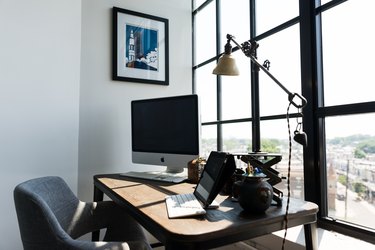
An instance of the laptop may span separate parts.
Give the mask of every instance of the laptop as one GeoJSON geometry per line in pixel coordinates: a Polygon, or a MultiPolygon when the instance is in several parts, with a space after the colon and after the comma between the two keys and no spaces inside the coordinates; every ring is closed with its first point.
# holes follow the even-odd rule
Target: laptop
{"type": "Polygon", "coordinates": [[[187,217],[205,214],[207,208],[216,208],[220,205],[214,201],[217,195],[223,187],[228,178],[232,175],[235,169],[235,164],[233,155],[223,152],[212,151],[208,158],[200,179],[193,193],[175,195],[167,196],[165,199],[169,218],[174,218],[187,217]]]}

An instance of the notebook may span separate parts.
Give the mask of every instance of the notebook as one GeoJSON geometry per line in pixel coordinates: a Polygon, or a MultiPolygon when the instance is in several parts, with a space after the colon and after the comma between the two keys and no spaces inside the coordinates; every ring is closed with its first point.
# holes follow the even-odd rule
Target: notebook
{"type": "Polygon", "coordinates": [[[169,218],[175,218],[206,214],[206,208],[214,207],[218,207],[218,204],[213,202],[217,195],[223,187],[227,179],[231,177],[235,169],[235,164],[233,155],[223,152],[212,151],[208,158],[200,179],[193,193],[187,194],[166,196],[165,200],[169,218]]]}

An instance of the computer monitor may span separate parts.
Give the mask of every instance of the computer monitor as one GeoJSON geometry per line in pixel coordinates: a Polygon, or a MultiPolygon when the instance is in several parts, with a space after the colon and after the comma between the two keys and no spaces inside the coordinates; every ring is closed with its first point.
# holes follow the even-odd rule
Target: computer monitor
{"type": "Polygon", "coordinates": [[[160,98],[137,100],[131,101],[131,121],[132,151],[132,159],[133,163],[156,165],[167,166],[166,172],[177,173],[182,172],[187,167],[187,163],[199,156],[200,142],[199,108],[197,95],[185,95],[181,96],[167,97],[160,98]]]}

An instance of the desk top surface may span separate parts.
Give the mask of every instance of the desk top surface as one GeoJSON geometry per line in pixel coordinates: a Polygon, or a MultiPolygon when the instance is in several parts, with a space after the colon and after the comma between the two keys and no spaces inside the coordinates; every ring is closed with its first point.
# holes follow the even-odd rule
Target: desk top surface
{"type": "MultiPolygon", "coordinates": [[[[113,200],[128,209],[131,214],[147,229],[152,233],[164,237],[173,237],[183,240],[188,240],[205,241],[212,239],[245,233],[250,238],[283,229],[283,220],[285,215],[286,197],[284,199],[282,207],[272,206],[263,214],[260,215],[245,213],[238,203],[232,201],[228,196],[222,195],[218,195],[216,199],[221,206],[217,209],[207,210],[206,214],[198,217],[171,219],[168,218],[165,202],[165,196],[169,195],[193,192],[195,185],[189,183],[173,184],[127,178],[114,174],[109,175],[98,175],[94,176],[94,185],[113,200]]],[[[288,221],[289,227],[315,222],[318,209],[316,204],[295,199],[291,199],[290,203],[288,221]]]]}

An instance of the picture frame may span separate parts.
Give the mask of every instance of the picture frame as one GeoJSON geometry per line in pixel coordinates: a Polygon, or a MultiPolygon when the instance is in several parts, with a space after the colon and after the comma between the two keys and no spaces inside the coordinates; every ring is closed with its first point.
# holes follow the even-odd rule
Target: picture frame
{"type": "Polygon", "coordinates": [[[112,76],[113,80],[164,85],[169,85],[169,24],[168,19],[124,9],[113,7],[113,27],[112,76]]]}

